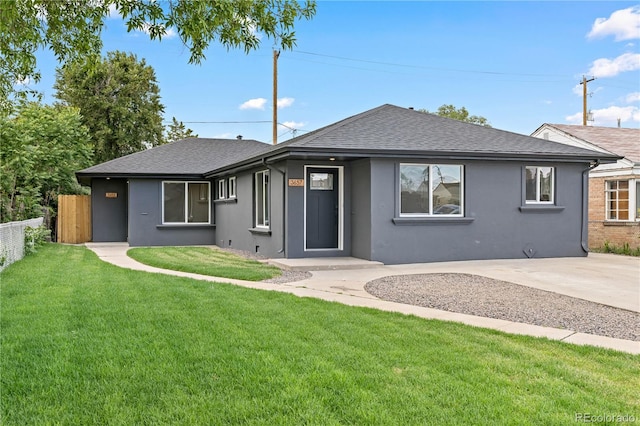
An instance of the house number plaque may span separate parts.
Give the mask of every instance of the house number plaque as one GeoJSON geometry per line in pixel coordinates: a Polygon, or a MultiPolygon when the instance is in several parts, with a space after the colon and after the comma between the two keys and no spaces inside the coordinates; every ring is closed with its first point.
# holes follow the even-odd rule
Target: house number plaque
{"type": "Polygon", "coordinates": [[[289,179],[288,184],[289,187],[304,187],[304,179],[289,179]]]}
{"type": "Polygon", "coordinates": [[[118,194],[115,192],[106,192],[106,198],[117,198],[118,194]]]}

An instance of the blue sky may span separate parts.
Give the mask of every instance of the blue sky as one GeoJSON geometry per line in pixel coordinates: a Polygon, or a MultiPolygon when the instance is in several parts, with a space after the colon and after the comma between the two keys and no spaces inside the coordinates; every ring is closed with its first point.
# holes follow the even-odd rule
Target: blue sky
{"type": "MultiPolygon", "coordinates": [[[[440,105],[451,104],[487,118],[493,127],[529,135],[543,123],[582,124],[582,75],[597,78],[588,84],[588,105],[595,119],[589,125],[616,126],[619,117],[623,127],[640,127],[640,5],[636,2],[596,1],[538,2],[449,2],[325,1],[319,0],[315,17],[309,21],[299,21],[296,26],[297,46],[291,51],[282,51],[278,64],[279,123],[279,142],[301,134],[386,103],[435,111],[440,105]]],[[[127,33],[122,20],[115,16],[107,20],[103,38],[105,51],[118,50],[134,53],[155,69],[167,122],[174,116],[202,137],[244,138],[272,142],[272,41],[263,37],[261,49],[248,54],[215,46],[209,47],[202,65],[188,65],[189,51],[171,32],[158,43],[139,32],[127,33]]],[[[42,53],[38,60],[44,78],[37,87],[44,92],[46,101],[52,101],[55,64],[50,54],[42,53]]]]}

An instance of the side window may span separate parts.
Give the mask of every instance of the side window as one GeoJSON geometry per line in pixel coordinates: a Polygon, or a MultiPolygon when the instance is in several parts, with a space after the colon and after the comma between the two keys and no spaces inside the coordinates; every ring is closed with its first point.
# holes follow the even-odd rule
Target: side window
{"type": "Polygon", "coordinates": [[[553,204],[555,200],[554,197],[554,191],[555,167],[527,166],[525,172],[525,188],[526,204],[553,204]]]}
{"type": "Polygon", "coordinates": [[[605,189],[606,193],[606,220],[630,220],[629,207],[630,203],[629,180],[617,180],[615,181],[607,181],[605,189]]]}
{"type": "Polygon", "coordinates": [[[219,181],[218,179],[218,199],[225,199],[226,197],[226,184],[225,186],[226,181],[224,179],[220,179],[219,181]]]}
{"type": "Polygon", "coordinates": [[[255,226],[265,228],[269,227],[269,170],[255,173],[255,197],[254,201],[255,211],[255,226]]]}
{"type": "Polygon", "coordinates": [[[228,180],[228,195],[227,193],[228,198],[236,198],[236,177],[234,176],[235,177],[230,177],[228,180]]]}

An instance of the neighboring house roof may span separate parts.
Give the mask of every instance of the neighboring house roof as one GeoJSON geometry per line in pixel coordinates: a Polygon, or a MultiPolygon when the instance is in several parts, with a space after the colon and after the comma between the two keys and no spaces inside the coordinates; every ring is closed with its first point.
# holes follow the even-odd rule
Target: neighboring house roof
{"type": "Polygon", "coordinates": [[[534,159],[578,161],[599,159],[603,162],[615,162],[619,157],[613,154],[600,152],[497,129],[464,122],[393,105],[385,104],[277,145],[259,157],[250,158],[243,162],[247,166],[254,164],[262,158],[273,159],[290,156],[330,155],[345,158],[376,156],[411,156],[465,158],[525,158],[534,159]]]}
{"type": "Polygon", "coordinates": [[[212,170],[218,169],[244,159],[269,150],[272,146],[255,140],[192,138],[188,138],[122,157],[90,167],[76,173],[79,179],[89,178],[94,176],[111,177],[140,176],[201,176],[212,170]]]}
{"type": "Polygon", "coordinates": [[[559,124],[550,124],[546,123],[533,133],[540,137],[546,129],[554,129],[565,134],[565,136],[575,138],[587,143],[595,149],[599,149],[622,156],[637,164],[640,163],[640,129],[634,128],[623,128],[592,126],[586,126],[559,124]]]}

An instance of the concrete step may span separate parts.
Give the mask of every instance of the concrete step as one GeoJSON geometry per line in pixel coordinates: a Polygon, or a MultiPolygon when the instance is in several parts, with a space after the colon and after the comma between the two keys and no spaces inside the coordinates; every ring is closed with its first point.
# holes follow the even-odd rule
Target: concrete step
{"type": "Polygon", "coordinates": [[[351,257],[327,257],[323,258],[282,259],[269,259],[267,263],[274,265],[283,269],[298,271],[311,271],[334,270],[343,270],[366,269],[378,268],[384,266],[383,262],[372,261],[351,257]]]}

